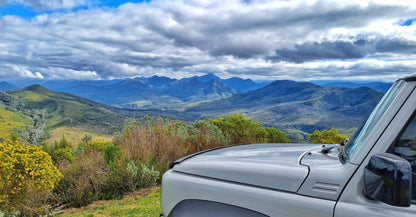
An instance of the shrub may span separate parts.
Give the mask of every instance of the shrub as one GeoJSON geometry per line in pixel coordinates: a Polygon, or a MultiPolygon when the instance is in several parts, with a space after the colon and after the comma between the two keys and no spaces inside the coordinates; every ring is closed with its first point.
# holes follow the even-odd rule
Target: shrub
{"type": "Polygon", "coordinates": [[[243,115],[235,113],[224,118],[210,119],[195,121],[191,125],[187,125],[181,122],[175,122],[169,119],[145,117],[141,122],[138,120],[129,120],[126,124],[122,135],[116,138],[115,142],[120,149],[123,157],[128,161],[143,162],[149,166],[153,166],[162,173],[168,169],[170,163],[179,158],[192,153],[208,149],[231,144],[240,143],[291,142],[284,133],[277,129],[272,127],[261,127],[262,122],[254,122],[243,115]]]}
{"type": "Polygon", "coordinates": [[[115,144],[109,143],[105,145],[104,150],[104,159],[107,164],[110,164],[114,162],[116,158],[120,156],[121,154],[121,152],[119,148],[115,144]]]}
{"type": "Polygon", "coordinates": [[[260,129],[261,133],[260,142],[263,143],[290,143],[291,141],[285,133],[280,130],[273,127],[263,127],[260,129]]]}
{"type": "Polygon", "coordinates": [[[93,150],[91,151],[85,152],[75,157],[73,163],[65,162],[59,164],[59,168],[64,175],[64,178],[55,186],[54,192],[56,196],[55,200],[57,203],[68,204],[77,207],[89,204],[93,201],[101,199],[102,194],[105,190],[109,174],[109,171],[107,167],[102,153],[93,150]]]}
{"type": "Polygon", "coordinates": [[[230,138],[224,135],[223,131],[220,130],[216,125],[209,121],[205,120],[196,121],[191,125],[190,132],[196,134],[193,143],[189,144],[188,145],[187,149],[189,153],[199,152],[200,151],[221,146],[230,145],[230,138]]]}
{"type": "Polygon", "coordinates": [[[79,145],[79,146],[84,148],[84,150],[89,151],[96,151],[103,152],[107,146],[112,144],[111,142],[103,141],[97,141],[93,140],[95,141],[90,141],[86,143],[82,142],[79,145]]]}
{"type": "Polygon", "coordinates": [[[46,193],[52,190],[57,182],[62,178],[62,175],[57,168],[53,165],[51,157],[38,146],[32,146],[21,144],[17,141],[13,141],[7,140],[6,142],[0,143],[0,210],[4,211],[8,213],[15,211],[21,211],[29,209],[34,207],[23,206],[24,204],[28,205],[27,199],[30,192],[39,192],[46,193]]]}
{"type": "Polygon", "coordinates": [[[231,138],[231,144],[237,144],[253,142],[257,142],[260,131],[259,130],[262,123],[260,122],[253,122],[252,120],[241,114],[234,113],[229,115],[225,118],[221,117],[216,119],[208,119],[219,128],[227,135],[231,138]]]}
{"type": "Polygon", "coordinates": [[[310,143],[325,144],[335,144],[340,143],[343,139],[348,138],[346,135],[340,134],[336,128],[332,128],[329,130],[323,130],[321,131],[316,129],[313,133],[309,134],[309,141],[310,143]]]}
{"type": "Polygon", "coordinates": [[[137,165],[134,161],[131,161],[127,162],[126,174],[125,185],[125,189],[123,190],[130,191],[134,191],[139,189],[140,188],[144,188],[151,187],[156,185],[160,175],[159,171],[155,170],[153,166],[149,167],[145,164],[140,162],[137,165]]]}
{"type": "Polygon", "coordinates": [[[155,119],[149,117],[145,117],[142,122],[135,120],[130,120],[126,126],[121,137],[116,138],[115,142],[123,153],[123,157],[128,161],[132,160],[136,162],[152,162],[158,171],[164,171],[168,169],[169,163],[184,155],[181,151],[181,142],[189,136],[184,136],[176,134],[176,127],[181,128],[181,125],[176,125],[172,120],[159,118],[155,120],[155,119]]]}
{"type": "Polygon", "coordinates": [[[52,158],[53,162],[64,161],[73,162],[73,157],[74,159],[73,153],[73,149],[71,147],[68,147],[64,148],[60,148],[54,151],[51,156],[52,156],[52,158]]]}
{"type": "Polygon", "coordinates": [[[156,185],[160,175],[160,172],[154,169],[154,168],[152,165],[150,168],[145,165],[146,164],[140,163],[141,167],[139,183],[140,183],[140,187],[146,188],[151,187],[156,185]]]}
{"type": "Polygon", "coordinates": [[[252,143],[265,143],[269,142],[278,143],[287,143],[291,142],[287,135],[281,131],[273,127],[261,127],[262,123],[260,122],[254,122],[242,114],[233,113],[225,118],[221,117],[216,119],[207,119],[211,122],[221,129],[225,135],[231,138],[231,144],[252,143]]]}

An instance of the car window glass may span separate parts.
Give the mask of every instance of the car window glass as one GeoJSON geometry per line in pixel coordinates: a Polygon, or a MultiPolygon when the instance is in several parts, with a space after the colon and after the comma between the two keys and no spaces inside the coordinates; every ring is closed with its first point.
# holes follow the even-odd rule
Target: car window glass
{"type": "Polygon", "coordinates": [[[348,144],[345,149],[347,153],[349,159],[353,158],[353,157],[364,143],[365,140],[377,124],[382,116],[383,117],[385,113],[394,100],[399,94],[405,85],[407,83],[403,81],[399,81],[395,83],[383,97],[370,115],[366,122],[354,136],[348,144]]]}
{"type": "Polygon", "coordinates": [[[416,116],[414,116],[412,120],[403,132],[399,139],[395,144],[395,146],[394,150],[395,154],[409,161],[412,167],[412,202],[416,204],[416,116]]]}

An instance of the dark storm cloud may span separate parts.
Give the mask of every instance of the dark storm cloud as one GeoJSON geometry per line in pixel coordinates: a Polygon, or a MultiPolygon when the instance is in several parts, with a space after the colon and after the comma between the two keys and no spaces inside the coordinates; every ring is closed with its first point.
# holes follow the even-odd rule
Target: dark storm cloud
{"type": "Polygon", "coordinates": [[[339,6],[339,2],[317,1],[317,3],[306,6],[302,4],[285,4],[279,7],[259,8],[254,6],[250,9],[246,8],[218,8],[218,11],[208,10],[197,13],[190,12],[199,9],[188,5],[182,7],[176,3],[164,4],[162,8],[158,8],[154,18],[148,20],[147,24],[150,29],[174,41],[179,46],[193,46],[206,51],[213,55],[232,55],[237,57],[246,58],[269,53],[273,47],[282,46],[274,40],[291,41],[298,40],[313,33],[324,32],[333,28],[357,28],[364,27],[370,23],[380,19],[384,19],[401,15],[409,14],[413,11],[403,6],[371,4],[364,8],[359,5],[351,5],[339,6]]]}
{"type": "Polygon", "coordinates": [[[274,56],[268,58],[274,61],[286,61],[300,63],[309,61],[322,60],[339,59],[343,60],[350,59],[357,59],[366,57],[370,57],[374,55],[383,55],[387,56],[392,53],[396,55],[402,55],[404,56],[414,54],[416,53],[416,42],[404,39],[390,38],[383,38],[372,40],[360,39],[353,41],[345,42],[347,41],[323,42],[310,42],[298,45],[295,45],[294,49],[284,49],[276,50],[274,56]]]}

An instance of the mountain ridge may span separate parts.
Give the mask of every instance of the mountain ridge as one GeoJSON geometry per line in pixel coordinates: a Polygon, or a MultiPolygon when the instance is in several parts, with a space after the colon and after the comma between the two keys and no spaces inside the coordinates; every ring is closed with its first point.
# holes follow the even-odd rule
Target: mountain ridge
{"type": "MultiPolygon", "coordinates": [[[[144,77],[139,77],[128,79],[120,79],[113,81],[48,81],[34,80],[34,82],[44,86],[55,91],[69,93],[96,101],[121,107],[151,109],[157,108],[161,105],[169,105],[181,103],[211,100],[227,97],[239,92],[243,92],[264,86],[264,83],[257,84],[250,80],[246,80],[238,78],[231,79],[222,79],[213,74],[206,74],[206,75],[180,79],[173,79],[168,77],[154,76],[146,78],[144,77]]],[[[21,84],[27,84],[28,82],[21,82],[21,84]]]]}
{"type": "Polygon", "coordinates": [[[186,112],[197,115],[201,118],[210,117],[216,117],[235,112],[243,113],[250,117],[263,122],[265,125],[274,126],[283,130],[288,129],[294,129],[310,133],[315,129],[329,129],[336,126],[341,132],[349,132],[353,128],[357,128],[360,124],[369,114],[384,94],[369,87],[350,88],[342,87],[324,87],[308,82],[299,82],[284,80],[282,81],[276,81],[263,88],[232,96],[227,98],[199,104],[188,108],[186,112]]]}
{"type": "MultiPolygon", "coordinates": [[[[13,96],[19,108],[40,111],[47,118],[46,127],[51,128],[63,125],[68,126],[99,126],[112,132],[119,130],[125,117],[142,117],[146,115],[157,116],[169,116],[179,120],[191,120],[224,116],[233,112],[242,113],[256,121],[261,121],[266,126],[274,126],[283,130],[289,134],[294,141],[304,141],[309,133],[316,129],[328,129],[335,126],[342,132],[352,132],[366,118],[383,94],[369,87],[350,88],[342,87],[324,87],[308,82],[299,82],[287,80],[278,80],[262,88],[242,93],[236,93],[227,97],[221,96],[217,99],[194,103],[183,104],[183,101],[178,100],[179,106],[163,110],[151,108],[146,109],[120,108],[67,93],[53,91],[37,84],[20,89],[4,92],[13,96]]],[[[160,97],[152,101],[163,101],[175,99],[173,97],[160,95],[141,78],[120,81],[109,85],[111,90],[102,96],[113,97],[110,91],[121,87],[129,87],[132,95],[125,95],[126,98],[133,97],[139,92],[136,88],[155,91],[153,95],[147,93],[146,97],[160,97]]],[[[157,90],[161,92],[171,90],[180,84],[185,85],[193,84],[207,85],[207,93],[219,94],[209,88],[225,85],[214,78],[205,83],[195,78],[186,80],[173,80],[172,86],[165,86],[163,90],[157,90]]],[[[179,95],[193,91],[192,87],[186,91],[175,93],[179,95]]],[[[153,82],[158,82],[159,78],[153,77],[153,82]]],[[[204,91],[204,88],[199,87],[198,91],[204,91]]],[[[10,101],[10,99],[4,97],[4,101],[10,101]]]]}
{"type": "Polygon", "coordinates": [[[5,81],[1,81],[3,82],[0,82],[0,91],[6,91],[10,90],[19,89],[19,87],[18,86],[5,81]]]}

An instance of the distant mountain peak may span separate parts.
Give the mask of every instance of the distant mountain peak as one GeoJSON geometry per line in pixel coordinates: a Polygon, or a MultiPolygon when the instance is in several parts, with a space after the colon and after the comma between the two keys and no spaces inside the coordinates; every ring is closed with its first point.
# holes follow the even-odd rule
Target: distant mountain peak
{"type": "Polygon", "coordinates": [[[221,80],[221,78],[220,78],[214,74],[213,73],[209,73],[202,76],[198,77],[197,78],[197,79],[203,82],[206,82],[212,80],[221,80]]]}
{"type": "Polygon", "coordinates": [[[1,82],[0,83],[0,91],[5,91],[10,90],[19,89],[19,87],[8,82],[4,81],[3,81],[1,82]]]}
{"type": "Polygon", "coordinates": [[[38,84],[34,84],[32,85],[31,85],[27,87],[24,88],[24,90],[32,91],[37,92],[53,92],[47,88],[42,86],[38,84]]]}

